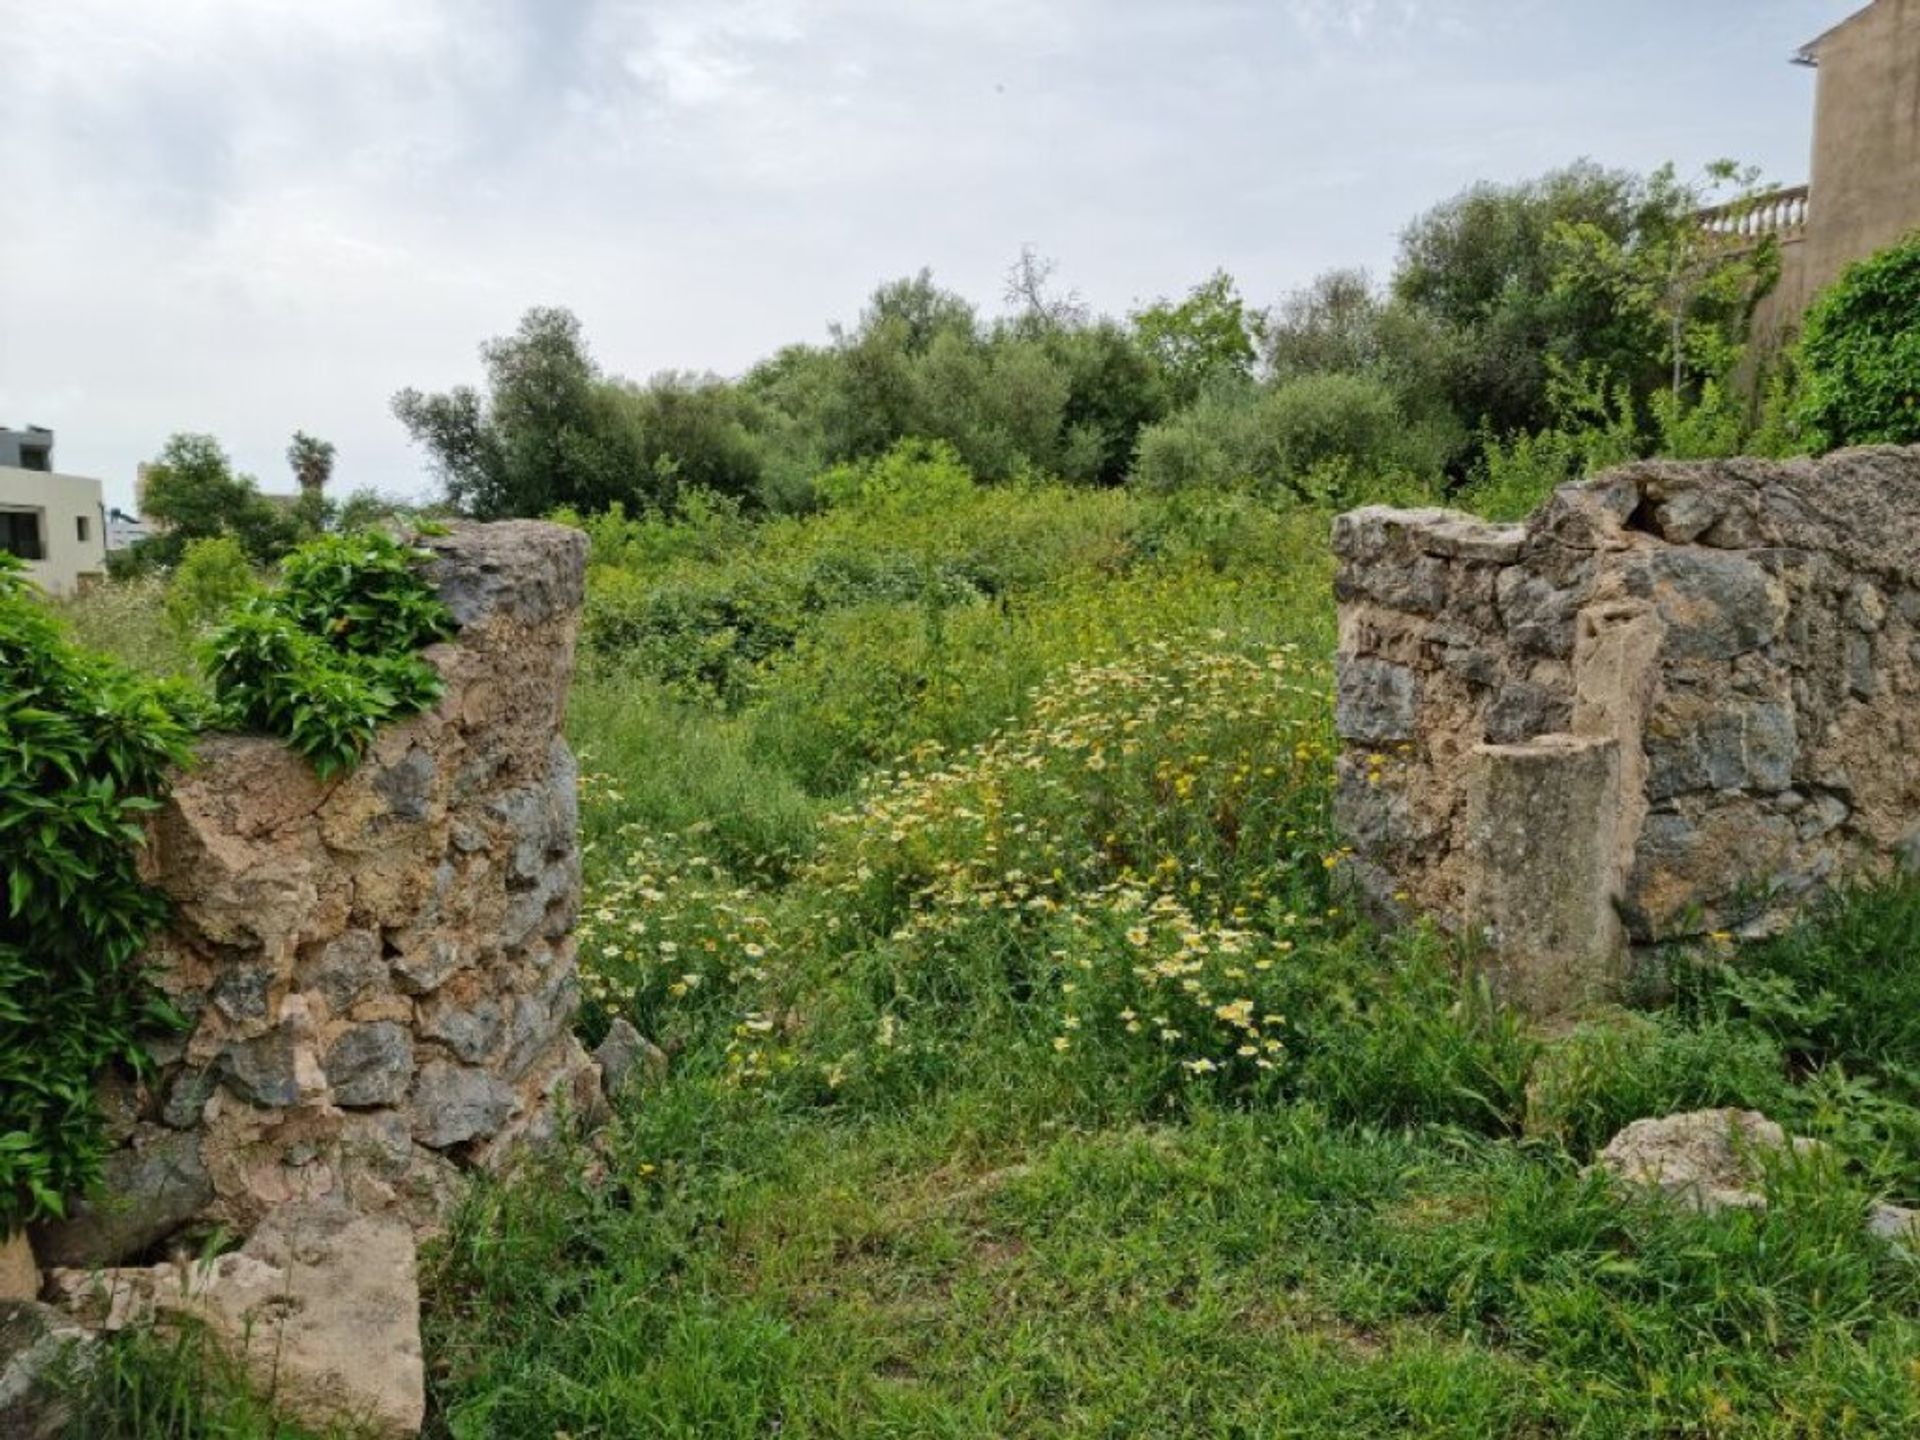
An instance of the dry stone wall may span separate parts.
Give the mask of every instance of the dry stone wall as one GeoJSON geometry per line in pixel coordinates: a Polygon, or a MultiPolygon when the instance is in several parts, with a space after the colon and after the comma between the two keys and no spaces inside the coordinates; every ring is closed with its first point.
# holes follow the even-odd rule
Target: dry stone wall
{"type": "Polygon", "coordinates": [[[575,763],[560,733],[583,588],[585,537],[554,525],[516,522],[466,527],[431,541],[435,585],[460,626],[456,638],[427,652],[446,682],[435,709],[384,730],[356,772],[327,784],[277,740],[224,736],[207,741],[156,819],[146,864],[177,912],[150,956],[159,985],[191,1022],[188,1032],[154,1047],[161,1066],[148,1083],[112,1077],[104,1094],[120,1148],[109,1160],[105,1192],[67,1221],[39,1227],[32,1238],[42,1265],[90,1266],[127,1260],[191,1221],[220,1222],[244,1232],[289,1201],[334,1203],[431,1224],[461,1167],[497,1167],[520,1143],[550,1133],[561,1115],[596,1107],[597,1071],[570,1032],[578,995],[571,933],[579,899],[575,763]]]}
{"type": "Polygon", "coordinates": [[[1576,1006],[1616,979],[1631,947],[1721,930],[1763,932],[1840,879],[1920,860],[1920,450],[1876,448],[1811,460],[1636,464],[1562,489],[1524,525],[1498,526],[1445,510],[1361,509],[1337,520],[1339,818],[1351,850],[1347,872],[1380,910],[1427,914],[1485,937],[1494,972],[1516,1001],[1545,1012],[1576,1006]]]}

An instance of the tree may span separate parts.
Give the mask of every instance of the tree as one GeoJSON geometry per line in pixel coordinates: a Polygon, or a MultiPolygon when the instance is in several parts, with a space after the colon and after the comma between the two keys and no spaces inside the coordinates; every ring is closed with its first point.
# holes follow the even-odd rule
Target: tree
{"type": "Polygon", "coordinates": [[[587,350],[577,318],[564,308],[529,309],[513,335],[484,342],[480,352],[487,376],[486,396],[465,385],[431,396],[410,388],[393,396],[392,411],[428,454],[456,508],[481,519],[544,515],[564,505],[592,514],[617,500],[647,499],[648,475],[631,410],[602,376],[587,350]]]}
{"type": "Polygon", "coordinates": [[[1079,328],[1088,322],[1088,311],[1078,292],[1055,293],[1050,284],[1058,266],[1054,260],[1039,255],[1031,245],[1025,245],[1006,275],[1002,297],[1012,312],[1015,327],[1025,333],[1046,333],[1079,328]]]}
{"type": "Polygon", "coordinates": [[[666,371],[641,387],[618,381],[616,387],[636,439],[639,455],[650,483],[650,494],[660,503],[670,503],[682,489],[695,488],[742,501],[759,501],[764,470],[761,451],[753,431],[758,406],[741,389],[717,376],[666,371]]]}
{"type": "Polygon", "coordinates": [[[330,504],[324,493],[333,469],[337,449],[331,443],[297,430],[285,454],[299,489],[293,512],[296,524],[304,538],[309,538],[325,529],[330,518],[330,504]]]}
{"type": "Polygon", "coordinates": [[[1731,371],[1743,347],[1753,307],[1777,274],[1777,253],[1769,242],[1753,247],[1730,246],[1702,225],[1699,214],[1718,190],[1751,191],[1754,173],[1719,161],[1693,181],[1682,181],[1670,165],[1643,177],[1582,162],[1517,186],[1478,185],[1429,212],[1407,230],[1394,283],[1395,298],[1444,324],[1456,337],[1451,400],[1461,418],[1498,434],[1538,431],[1553,424],[1552,377],[1556,374],[1594,374],[1604,389],[1622,386],[1641,409],[1661,390],[1677,401],[1731,371]]]}
{"type": "Polygon", "coordinates": [[[1134,335],[1159,370],[1174,406],[1189,405],[1209,383],[1250,375],[1256,356],[1258,317],[1250,315],[1231,276],[1222,269],[1191,289],[1182,302],[1159,300],[1132,315],[1134,335]]]}
{"type": "Polygon", "coordinates": [[[1363,269],[1330,271],[1282,299],[1263,319],[1264,365],[1272,384],[1283,385],[1311,376],[1342,375],[1366,377],[1390,390],[1407,424],[1422,431],[1445,465],[1455,459],[1467,444],[1468,428],[1451,404],[1450,385],[1460,361],[1458,335],[1430,313],[1382,292],[1363,269]]]}
{"type": "Polygon", "coordinates": [[[318,497],[327,485],[333,470],[337,451],[333,444],[301,431],[296,431],[287,451],[287,460],[302,494],[318,497]]]}
{"type": "Polygon", "coordinates": [[[915,356],[926,353],[941,334],[959,334],[972,339],[977,334],[978,322],[973,306],[957,293],[942,289],[934,283],[931,270],[923,267],[916,275],[883,284],[875,290],[862,314],[856,337],[863,338],[893,326],[905,353],[915,356]]]}
{"type": "Polygon", "coordinates": [[[189,541],[233,534],[255,564],[268,564],[298,539],[294,521],[262,496],[253,478],[235,473],[228,457],[214,436],[179,432],[168,439],[158,457],[146,467],[142,503],[143,515],[163,527],[160,533],[141,543],[142,559],[168,565],[176,563],[189,541]]]}
{"type": "Polygon", "coordinates": [[[1397,298],[1438,320],[1458,337],[1458,359],[1449,386],[1452,407],[1469,425],[1484,422],[1498,433],[1538,429],[1551,422],[1547,404],[1549,357],[1573,366],[1595,357],[1581,316],[1566,314],[1565,296],[1555,296],[1554,281],[1561,256],[1554,239],[1559,226],[1582,225],[1620,245],[1630,239],[1640,205],[1640,185],[1635,176],[1582,161],[1540,178],[1512,185],[1479,184],[1419,217],[1404,233],[1392,291],[1397,298]]]}
{"type": "Polygon", "coordinates": [[[1663,388],[1673,402],[1691,397],[1709,382],[1724,382],[1743,355],[1755,306],[1779,278],[1779,251],[1776,237],[1733,242],[1701,223],[1700,215],[1724,188],[1738,192],[1727,208],[1736,209],[1754,197],[1757,173],[1724,160],[1709,166],[1696,181],[1682,182],[1669,164],[1641,183],[1635,224],[1621,239],[1586,221],[1558,223],[1549,239],[1555,260],[1554,294],[1564,318],[1583,327],[1591,354],[1584,359],[1641,401],[1663,388]]]}

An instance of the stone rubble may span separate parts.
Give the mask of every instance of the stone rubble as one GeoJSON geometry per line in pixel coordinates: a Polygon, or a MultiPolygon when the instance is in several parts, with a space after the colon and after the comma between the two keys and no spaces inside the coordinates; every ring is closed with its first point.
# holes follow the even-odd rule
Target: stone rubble
{"type": "Polygon", "coordinates": [[[266,1218],[242,1249],[207,1261],[183,1260],[147,1267],[51,1271],[48,1286],[57,1306],[89,1331],[107,1332],[186,1319],[200,1323],[246,1365],[254,1383],[281,1416],[323,1427],[344,1420],[382,1438],[417,1435],[424,1418],[425,1398],[415,1246],[409,1224],[394,1215],[361,1215],[340,1206],[290,1205],[266,1218]]]}

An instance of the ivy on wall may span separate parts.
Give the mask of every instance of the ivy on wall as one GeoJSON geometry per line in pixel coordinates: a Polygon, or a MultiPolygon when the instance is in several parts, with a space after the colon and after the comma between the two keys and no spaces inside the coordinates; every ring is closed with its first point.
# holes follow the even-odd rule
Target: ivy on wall
{"type": "Polygon", "coordinates": [[[144,823],[172,768],[187,762],[196,714],[187,690],[143,677],[68,643],[32,592],[17,560],[0,554],[0,858],[7,888],[0,916],[0,1235],[34,1218],[61,1213],[64,1198],[96,1180],[106,1141],[95,1105],[95,1080],[111,1062],[143,1063],[136,1036],[173,1018],[140,975],[139,956],[165,914],[164,900],[141,883],[137,863],[144,823]]]}

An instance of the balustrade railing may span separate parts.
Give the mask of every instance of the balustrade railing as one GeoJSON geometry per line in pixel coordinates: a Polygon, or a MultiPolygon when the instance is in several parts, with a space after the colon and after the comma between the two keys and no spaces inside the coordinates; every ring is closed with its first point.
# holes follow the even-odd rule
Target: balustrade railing
{"type": "Polygon", "coordinates": [[[1703,210],[1699,216],[1701,227],[1710,234],[1735,244],[1754,243],[1769,235],[1778,236],[1783,242],[1800,238],[1807,223],[1809,211],[1809,187],[1803,185],[1781,189],[1703,210]]]}

